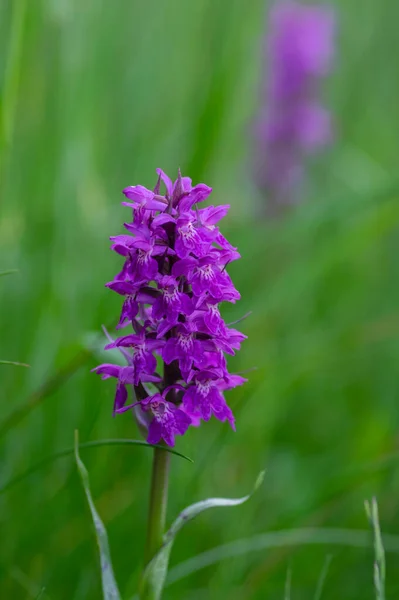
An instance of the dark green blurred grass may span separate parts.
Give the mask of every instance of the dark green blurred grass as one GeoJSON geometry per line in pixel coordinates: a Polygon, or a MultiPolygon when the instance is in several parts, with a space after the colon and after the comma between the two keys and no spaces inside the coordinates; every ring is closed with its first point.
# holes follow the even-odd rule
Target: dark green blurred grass
{"type": "MultiPolygon", "coordinates": [[[[233,211],[224,228],[244,257],[230,269],[243,300],[225,311],[231,321],[252,309],[253,313],[241,326],[249,338],[231,365],[238,370],[257,366],[246,386],[228,395],[237,417],[237,434],[217,422],[192,431],[177,446],[195,460],[194,466],[174,456],[169,514],[172,519],[184,505],[211,495],[239,496],[247,492],[260,468],[267,467],[266,484],[249,503],[240,508],[206,514],[183,530],[172,553],[172,565],[220,544],[267,531],[308,526],[367,528],[362,501],[375,493],[379,499],[382,531],[397,534],[398,457],[381,463],[381,458],[398,450],[398,336],[399,332],[397,131],[399,126],[396,26],[399,10],[394,4],[352,0],[338,2],[340,27],[337,66],[325,93],[334,114],[338,139],[333,149],[313,162],[306,201],[281,223],[256,223],[252,216],[258,199],[250,180],[250,129],[255,110],[260,69],[259,51],[265,8],[263,1],[192,0],[132,2],[15,0],[0,3],[0,78],[7,130],[2,129],[1,170],[0,269],[18,268],[20,273],[0,279],[1,358],[30,363],[29,371],[1,365],[1,420],[31,398],[44,382],[75,359],[92,333],[116,319],[121,301],[102,287],[121,265],[108,248],[107,236],[119,232],[127,214],[120,204],[122,187],[136,183],[152,186],[157,165],[173,174],[177,168],[214,187],[214,202],[231,202],[233,211]],[[20,54],[14,46],[11,70],[7,70],[12,30],[20,15],[20,54]]],[[[100,597],[98,563],[90,520],[73,460],[66,458],[44,468],[0,496],[1,542],[0,596],[7,598],[33,598],[44,585],[50,599],[96,599],[100,597]]],[[[322,599],[372,599],[372,550],[325,546],[265,550],[221,562],[170,586],[166,599],[283,598],[287,567],[291,568],[294,600],[312,598],[327,554],[334,554],[322,599]]],[[[52,453],[72,445],[75,427],[82,441],[113,437],[138,437],[129,416],[111,419],[113,385],[102,382],[89,371],[99,359],[94,355],[1,438],[1,484],[52,453]]],[[[115,570],[124,597],[129,598],[135,590],[142,555],[150,463],[149,452],[139,448],[102,448],[83,451],[99,512],[108,528],[115,570]]],[[[399,587],[395,555],[388,555],[388,597],[396,597],[399,587]]]]}

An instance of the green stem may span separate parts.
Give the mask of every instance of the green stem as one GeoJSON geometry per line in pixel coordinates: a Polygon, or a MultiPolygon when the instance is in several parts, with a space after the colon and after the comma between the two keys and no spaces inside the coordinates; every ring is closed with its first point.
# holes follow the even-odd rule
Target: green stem
{"type": "Polygon", "coordinates": [[[162,545],[165,526],[167,504],[168,492],[168,481],[170,458],[169,453],[155,447],[154,451],[150,498],[148,519],[147,536],[144,554],[145,567],[162,545]]]}

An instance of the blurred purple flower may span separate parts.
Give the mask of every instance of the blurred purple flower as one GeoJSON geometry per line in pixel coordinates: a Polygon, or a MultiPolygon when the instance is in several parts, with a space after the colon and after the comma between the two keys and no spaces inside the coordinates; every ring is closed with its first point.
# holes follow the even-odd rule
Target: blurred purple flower
{"type": "Polygon", "coordinates": [[[271,10],[265,50],[269,73],[262,91],[262,105],[256,125],[257,153],[255,164],[255,177],[257,186],[267,196],[270,210],[275,213],[284,205],[289,205],[298,201],[297,186],[303,179],[305,157],[331,142],[332,134],[330,114],[319,104],[320,80],[329,73],[333,57],[334,47],[335,20],[333,10],[327,6],[308,5],[288,0],[280,0],[271,10]]]}
{"type": "Polygon", "coordinates": [[[194,205],[205,200],[213,190],[204,184],[192,187],[191,179],[181,176],[173,183],[165,173],[158,168],[158,181],[153,192],[141,186],[130,186],[123,191],[129,202],[122,203],[133,209],[132,223],[125,223],[125,229],[130,233],[112,237],[112,250],[125,257],[124,269],[106,286],[125,298],[118,328],[130,325],[134,331],[107,344],[106,349],[119,348],[129,364],[125,368],[107,363],[93,369],[105,379],[112,377],[117,379],[114,414],[130,410],[141,411],[141,424],[148,422],[148,442],[154,444],[163,440],[170,446],[174,446],[176,434],[183,435],[190,425],[198,426],[200,419],[208,421],[212,414],[221,421],[228,421],[234,429],[234,417],[224,398],[224,391],[242,384],[246,380],[228,372],[224,353],[234,354],[246,337],[236,330],[227,327],[219,311],[220,302],[235,302],[240,296],[226,271],[228,263],[240,257],[237,250],[224,238],[216,224],[226,215],[229,207],[225,206],[196,209],[194,205]],[[137,401],[127,406],[129,384],[134,390],[137,401]],[[159,360],[165,365],[163,379],[156,371],[159,360]],[[166,195],[160,195],[161,181],[166,187],[166,195]],[[156,388],[156,393],[151,393],[146,383],[156,388]]]}

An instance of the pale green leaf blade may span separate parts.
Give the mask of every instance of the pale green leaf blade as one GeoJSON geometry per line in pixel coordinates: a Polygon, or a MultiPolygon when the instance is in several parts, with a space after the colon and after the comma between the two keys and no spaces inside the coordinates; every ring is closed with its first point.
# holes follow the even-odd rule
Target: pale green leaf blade
{"type": "Polygon", "coordinates": [[[31,366],[25,363],[15,362],[17,361],[0,360],[0,364],[11,365],[16,366],[29,367],[31,366]]]}
{"type": "Polygon", "coordinates": [[[92,517],[95,528],[97,542],[100,555],[100,559],[102,583],[103,595],[104,600],[121,600],[119,592],[113,571],[107,534],[105,527],[97,512],[90,492],[88,472],[80,458],[79,453],[78,433],[76,430],[75,435],[75,457],[78,469],[82,482],[92,517]]]}
{"type": "Polygon", "coordinates": [[[285,583],[284,594],[284,600],[291,600],[291,592],[292,572],[291,567],[288,567],[287,570],[285,583]]]}
{"type": "Polygon", "coordinates": [[[374,548],[375,552],[374,573],[374,582],[376,594],[376,600],[385,600],[385,578],[386,574],[385,553],[384,546],[381,533],[377,500],[374,496],[370,502],[365,500],[365,507],[366,513],[372,527],[374,536],[374,548]]]}
{"type": "Polygon", "coordinates": [[[210,498],[191,505],[182,511],[172,525],[164,537],[164,544],[147,566],[143,575],[141,586],[141,593],[144,598],[150,598],[153,600],[160,600],[167,573],[169,558],[173,543],[177,534],[187,522],[193,519],[198,515],[208,509],[218,507],[230,507],[240,505],[247,501],[263,482],[265,472],[261,472],[256,481],[253,491],[249,494],[241,498],[236,499],[222,498],[210,498]]]}
{"type": "Polygon", "coordinates": [[[174,522],[165,536],[165,543],[167,543],[173,539],[184,524],[196,517],[197,515],[210,508],[219,507],[227,507],[240,505],[247,501],[260,486],[262,484],[264,477],[264,472],[261,472],[256,481],[253,491],[249,494],[239,499],[217,498],[210,498],[196,503],[183,510],[174,522]]]}

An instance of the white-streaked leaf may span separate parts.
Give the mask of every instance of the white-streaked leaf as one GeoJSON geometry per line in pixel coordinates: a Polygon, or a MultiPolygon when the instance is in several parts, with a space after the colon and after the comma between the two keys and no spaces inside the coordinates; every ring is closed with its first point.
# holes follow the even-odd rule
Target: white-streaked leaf
{"type": "Polygon", "coordinates": [[[75,435],[75,457],[78,469],[82,482],[92,517],[95,528],[96,536],[100,557],[103,596],[104,600],[121,600],[120,594],[117,585],[113,571],[106,529],[97,512],[90,491],[88,473],[79,455],[79,450],[78,433],[76,430],[75,435]]]}
{"type": "Polygon", "coordinates": [[[231,507],[240,505],[247,501],[263,482],[265,472],[261,472],[257,479],[252,493],[238,499],[218,498],[210,498],[191,505],[182,511],[164,536],[164,544],[145,569],[141,583],[140,596],[143,598],[151,598],[151,600],[160,600],[167,573],[169,558],[173,543],[177,534],[187,522],[191,520],[204,511],[216,507],[231,507]]]}

